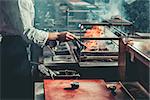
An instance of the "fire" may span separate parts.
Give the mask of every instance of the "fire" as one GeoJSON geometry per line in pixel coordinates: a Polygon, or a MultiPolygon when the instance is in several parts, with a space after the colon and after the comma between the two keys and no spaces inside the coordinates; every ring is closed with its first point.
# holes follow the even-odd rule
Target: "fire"
{"type": "MultiPolygon", "coordinates": [[[[90,29],[88,29],[84,35],[85,38],[100,38],[104,33],[104,27],[95,25],[96,26],[94,26],[90,29]]],[[[98,50],[99,48],[99,44],[97,40],[88,40],[84,42],[84,44],[87,48],[86,47],[86,51],[92,51],[94,48],[94,50],[98,50]]]]}
{"type": "Polygon", "coordinates": [[[93,37],[98,38],[103,34],[104,30],[105,29],[101,26],[93,26],[92,28],[87,30],[84,36],[86,38],[92,38],[93,37]]]}

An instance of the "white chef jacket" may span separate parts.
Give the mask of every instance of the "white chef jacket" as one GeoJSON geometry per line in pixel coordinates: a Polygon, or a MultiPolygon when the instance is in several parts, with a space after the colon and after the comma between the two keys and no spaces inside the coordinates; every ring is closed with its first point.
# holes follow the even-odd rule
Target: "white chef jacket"
{"type": "Polygon", "coordinates": [[[0,0],[0,33],[3,35],[10,36],[8,35],[13,36],[17,35],[22,36],[22,38],[28,42],[32,42],[31,41],[41,46],[44,46],[48,38],[48,34],[50,33],[40,30],[36,29],[34,26],[34,17],[35,13],[34,9],[34,5],[32,0],[0,0]]]}

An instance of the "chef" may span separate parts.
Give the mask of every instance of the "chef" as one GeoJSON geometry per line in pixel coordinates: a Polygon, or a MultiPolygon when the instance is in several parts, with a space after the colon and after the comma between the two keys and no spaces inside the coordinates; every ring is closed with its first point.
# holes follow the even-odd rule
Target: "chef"
{"type": "Polygon", "coordinates": [[[48,42],[52,40],[56,40],[62,42],[72,40],[74,39],[74,35],[68,32],[46,32],[35,28],[33,24],[34,24],[34,16],[35,14],[34,9],[34,5],[32,0],[0,0],[0,32],[2,36],[2,45],[1,43],[2,49],[2,55],[1,60],[2,58],[1,71],[1,97],[0,99],[9,100],[31,100],[32,98],[32,92],[33,94],[31,79],[31,69],[29,65],[28,57],[27,56],[27,52],[26,48],[29,43],[33,43],[37,44],[41,47],[42,47],[48,42]]]}

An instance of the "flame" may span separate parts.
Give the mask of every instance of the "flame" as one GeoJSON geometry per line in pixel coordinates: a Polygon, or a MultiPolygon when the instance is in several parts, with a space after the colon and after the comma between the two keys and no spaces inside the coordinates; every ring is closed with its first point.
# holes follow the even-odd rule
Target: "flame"
{"type": "MultiPolygon", "coordinates": [[[[104,33],[104,27],[95,25],[96,26],[94,26],[90,29],[88,29],[84,35],[85,38],[100,38],[104,33]]],[[[98,42],[97,44],[97,40],[86,40],[88,41],[84,41],[84,45],[88,48],[84,49],[87,51],[91,51],[93,49],[98,49],[99,47],[98,42]]]]}

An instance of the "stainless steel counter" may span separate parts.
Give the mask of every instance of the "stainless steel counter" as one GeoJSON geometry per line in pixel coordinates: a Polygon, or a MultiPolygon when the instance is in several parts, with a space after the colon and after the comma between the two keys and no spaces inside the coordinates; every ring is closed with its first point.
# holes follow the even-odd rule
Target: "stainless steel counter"
{"type": "Polygon", "coordinates": [[[146,65],[150,67],[150,39],[133,39],[133,45],[129,45],[127,46],[127,50],[131,55],[131,60],[134,60],[135,57],[145,64],[146,65]]]}

